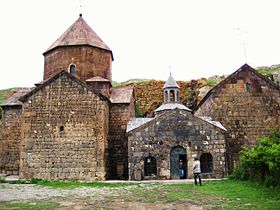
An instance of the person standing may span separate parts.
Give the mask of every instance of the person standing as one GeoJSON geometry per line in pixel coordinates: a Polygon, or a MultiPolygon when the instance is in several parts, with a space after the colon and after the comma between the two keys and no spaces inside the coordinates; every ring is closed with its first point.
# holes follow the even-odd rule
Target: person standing
{"type": "Polygon", "coordinates": [[[180,159],[179,162],[179,175],[180,179],[183,179],[185,174],[183,161],[180,159]]]}
{"type": "Polygon", "coordinates": [[[193,159],[195,160],[194,163],[193,167],[194,173],[194,177],[195,185],[197,185],[197,177],[199,180],[200,187],[202,185],[201,182],[201,173],[200,160],[199,162],[198,158],[193,159]]]}

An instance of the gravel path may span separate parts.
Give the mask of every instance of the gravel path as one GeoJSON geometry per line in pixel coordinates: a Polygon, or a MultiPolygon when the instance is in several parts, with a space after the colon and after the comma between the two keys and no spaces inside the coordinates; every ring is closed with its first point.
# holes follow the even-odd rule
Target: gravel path
{"type": "Polygon", "coordinates": [[[107,195],[116,191],[118,189],[98,188],[88,188],[84,187],[67,190],[56,189],[44,187],[39,186],[31,184],[1,184],[0,187],[0,201],[13,201],[18,200],[41,199],[46,199],[54,197],[67,197],[78,198],[85,197],[89,196],[94,197],[97,199],[103,196],[103,195],[107,195]]]}

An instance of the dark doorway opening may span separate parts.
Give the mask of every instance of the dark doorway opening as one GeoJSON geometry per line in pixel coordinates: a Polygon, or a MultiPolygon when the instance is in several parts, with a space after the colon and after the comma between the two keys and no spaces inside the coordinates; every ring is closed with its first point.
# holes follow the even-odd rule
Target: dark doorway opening
{"type": "Polygon", "coordinates": [[[180,160],[184,161],[183,162],[184,168],[184,172],[185,172],[183,177],[185,177],[185,179],[188,175],[187,170],[187,155],[186,150],[185,148],[180,146],[176,146],[171,149],[170,158],[170,175],[171,179],[180,179],[179,173],[180,175],[180,160]]]}
{"type": "Polygon", "coordinates": [[[181,177],[179,178],[186,179],[187,173],[187,156],[184,154],[179,154],[179,162],[181,159],[183,163],[184,175],[181,177]]]}
{"type": "Polygon", "coordinates": [[[145,176],[155,176],[157,175],[157,171],[156,160],[154,157],[149,156],[149,158],[148,156],[145,160],[144,167],[144,172],[145,176]]]}
{"type": "Polygon", "coordinates": [[[204,173],[209,173],[213,172],[213,158],[211,154],[209,153],[203,153],[200,158],[201,166],[201,172],[204,173]]]}

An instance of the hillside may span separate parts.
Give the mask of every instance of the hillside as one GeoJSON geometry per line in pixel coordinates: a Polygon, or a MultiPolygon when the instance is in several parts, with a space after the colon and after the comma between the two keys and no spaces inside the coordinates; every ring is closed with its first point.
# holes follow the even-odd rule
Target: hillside
{"type": "MultiPolygon", "coordinates": [[[[120,83],[119,86],[131,86],[135,88],[136,102],[136,108],[137,116],[152,116],[152,111],[162,104],[163,100],[163,93],[162,88],[165,82],[166,81],[152,80],[147,81],[141,81],[120,83]]],[[[205,79],[201,79],[197,80],[193,80],[189,82],[181,81],[176,81],[180,87],[180,101],[184,104],[190,108],[194,108],[196,105],[198,100],[202,100],[199,96],[199,89],[205,86],[208,80],[205,79]]]]}
{"type": "MultiPolygon", "coordinates": [[[[132,86],[135,88],[136,102],[136,109],[138,117],[145,116],[152,116],[153,111],[162,104],[163,96],[162,88],[165,82],[166,81],[150,80],[137,80],[135,79],[120,83],[114,83],[115,86],[132,86]]],[[[196,80],[192,80],[188,82],[184,81],[176,81],[180,87],[180,101],[185,105],[191,109],[193,109],[207,93],[210,89],[223,80],[226,76],[212,76],[207,79],[203,78],[196,80]]],[[[266,76],[279,85],[280,77],[280,65],[274,65],[267,67],[257,67],[256,70],[260,73],[266,76]]]]}
{"type": "MultiPolygon", "coordinates": [[[[140,79],[132,79],[127,81],[119,83],[113,82],[113,87],[120,86],[132,86],[135,88],[136,102],[136,106],[137,116],[141,117],[146,116],[152,116],[153,110],[162,104],[163,96],[162,88],[165,82],[165,81],[154,80],[140,79]]],[[[190,108],[194,108],[209,90],[226,77],[224,76],[214,76],[207,79],[203,78],[197,80],[185,81],[176,81],[180,87],[180,101],[185,105],[190,108]]],[[[273,66],[257,67],[256,70],[266,76],[276,83],[280,83],[280,65],[271,65],[273,66]]],[[[10,88],[8,89],[0,90],[0,104],[4,102],[7,98],[20,89],[21,88],[10,88]]],[[[1,108],[0,110],[0,119],[1,117],[1,108]]]]}
{"type": "MultiPolygon", "coordinates": [[[[1,104],[8,98],[19,90],[21,88],[8,88],[10,89],[6,89],[0,90],[0,104],[1,104]]],[[[0,107],[0,120],[2,117],[2,110],[0,107]]]]}

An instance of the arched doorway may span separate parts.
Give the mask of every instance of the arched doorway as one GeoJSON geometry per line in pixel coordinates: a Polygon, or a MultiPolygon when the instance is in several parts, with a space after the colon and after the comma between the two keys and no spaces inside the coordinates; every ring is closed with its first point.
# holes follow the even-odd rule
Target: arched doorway
{"type": "Polygon", "coordinates": [[[180,160],[182,160],[184,165],[185,173],[184,178],[186,178],[188,173],[187,172],[187,165],[188,167],[187,159],[187,155],[186,150],[184,147],[180,146],[176,146],[171,149],[170,158],[170,175],[171,179],[179,179],[179,164],[180,160]]]}

